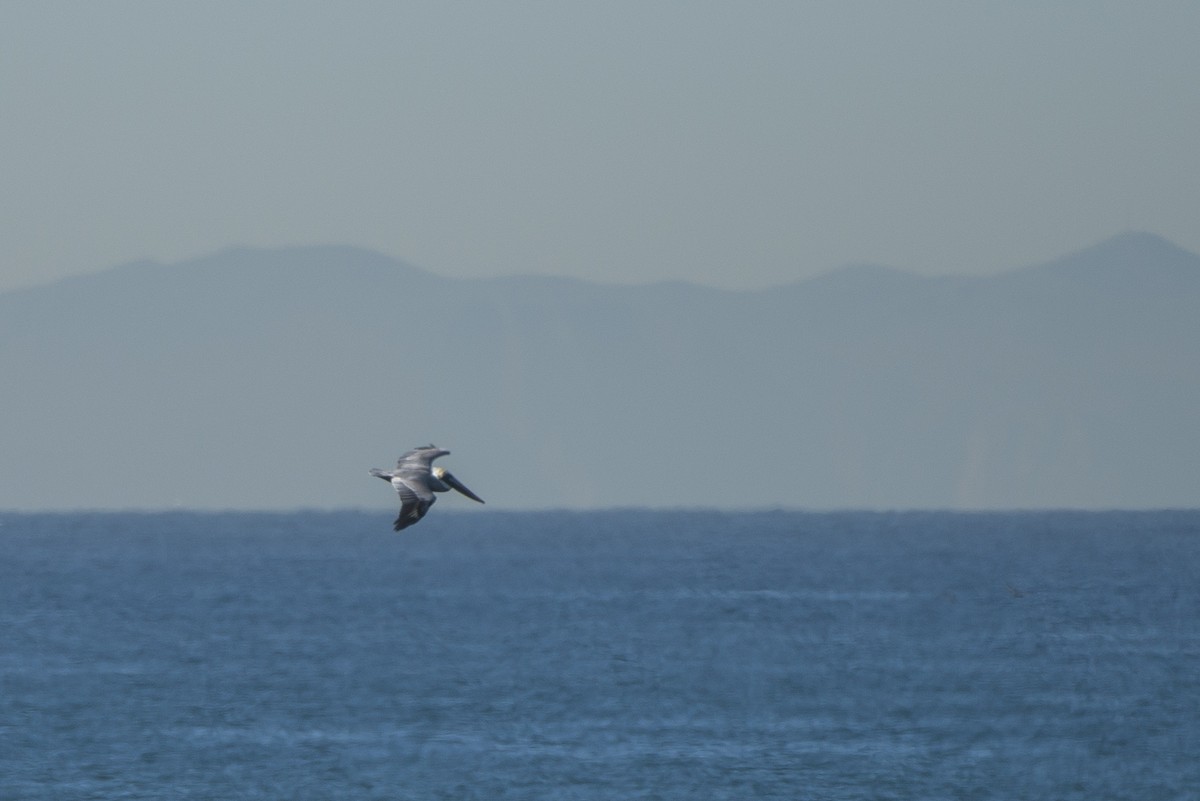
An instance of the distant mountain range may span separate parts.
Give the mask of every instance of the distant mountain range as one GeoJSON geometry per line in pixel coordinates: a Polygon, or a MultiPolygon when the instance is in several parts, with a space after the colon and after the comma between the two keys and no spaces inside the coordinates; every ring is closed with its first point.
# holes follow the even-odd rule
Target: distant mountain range
{"type": "Polygon", "coordinates": [[[924,277],[882,267],[857,266],[765,291],[731,292],[682,283],[624,286],[533,276],[480,280],[448,280],[378,254],[348,247],[234,249],[171,265],[141,262],[0,296],[0,509],[392,507],[391,491],[366,470],[390,465],[403,449],[432,442],[454,451],[444,462],[495,508],[654,506],[845,508],[1179,507],[1200,505],[1200,258],[1152,235],[1133,232],[1045,264],[985,277],[924,277]]]}

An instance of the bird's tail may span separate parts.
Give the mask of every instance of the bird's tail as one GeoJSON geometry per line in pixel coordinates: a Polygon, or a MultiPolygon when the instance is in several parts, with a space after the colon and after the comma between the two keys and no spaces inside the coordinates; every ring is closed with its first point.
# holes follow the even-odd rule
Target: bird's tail
{"type": "Polygon", "coordinates": [[[382,470],[378,468],[371,468],[369,471],[371,475],[382,479],[391,482],[392,475],[390,472],[382,470]]]}

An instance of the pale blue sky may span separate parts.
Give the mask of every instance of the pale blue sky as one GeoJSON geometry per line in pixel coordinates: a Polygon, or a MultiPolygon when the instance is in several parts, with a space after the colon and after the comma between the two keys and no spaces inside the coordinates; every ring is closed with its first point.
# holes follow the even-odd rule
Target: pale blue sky
{"type": "Polygon", "coordinates": [[[1200,246],[1200,2],[592,2],[222,2],[0,2],[0,291],[144,257],[172,261],[231,246],[342,243],[373,248],[450,277],[542,272],[607,281],[683,279],[724,287],[758,287],[799,279],[851,262],[879,262],[929,273],[989,272],[1048,259],[1129,229],[1154,231],[1193,251],[1200,246]]]}

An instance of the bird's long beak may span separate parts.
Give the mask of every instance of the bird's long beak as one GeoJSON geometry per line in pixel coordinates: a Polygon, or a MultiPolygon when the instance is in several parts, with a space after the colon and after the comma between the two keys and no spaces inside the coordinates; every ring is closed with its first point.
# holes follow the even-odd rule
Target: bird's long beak
{"type": "Polygon", "coordinates": [[[467,497],[480,503],[485,503],[482,499],[475,494],[450,473],[447,471],[442,474],[441,478],[450,486],[467,497]]]}

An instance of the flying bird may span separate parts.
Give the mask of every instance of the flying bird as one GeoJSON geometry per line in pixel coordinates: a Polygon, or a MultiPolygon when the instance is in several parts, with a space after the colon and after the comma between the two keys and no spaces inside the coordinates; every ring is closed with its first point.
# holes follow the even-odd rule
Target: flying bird
{"type": "Polygon", "coordinates": [[[453,489],[479,503],[485,502],[444,468],[431,466],[432,461],[451,452],[432,445],[409,450],[400,457],[395,470],[387,471],[376,468],[369,469],[370,474],[390,482],[401,499],[401,508],[393,526],[397,532],[420,521],[436,500],[434,493],[445,492],[453,489]]]}

